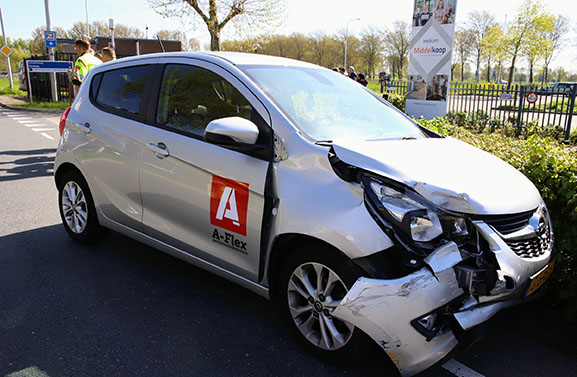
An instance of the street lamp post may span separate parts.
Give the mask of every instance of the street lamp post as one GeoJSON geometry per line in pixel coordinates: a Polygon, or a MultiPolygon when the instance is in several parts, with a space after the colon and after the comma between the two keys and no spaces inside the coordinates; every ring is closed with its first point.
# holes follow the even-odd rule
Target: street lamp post
{"type": "Polygon", "coordinates": [[[352,18],[354,19],[349,19],[346,24],[345,35],[345,41],[344,60],[344,67],[346,73],[347,71],[347,57],[348,37],[348,27],[350,22],[360,20],[360,18],[352,18]]]}

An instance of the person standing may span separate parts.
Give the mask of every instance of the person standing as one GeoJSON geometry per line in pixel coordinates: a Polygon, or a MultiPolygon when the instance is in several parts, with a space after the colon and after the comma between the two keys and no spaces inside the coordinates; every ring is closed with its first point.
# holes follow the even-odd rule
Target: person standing
{"type": "Polygon", "coordinates": [[[116,60],[116,56],[115,51],[113,47],[105,47],[101,50],[101,54],[102,58],[101,59],[103,63],[111,61],[116,60]]]}
{"type": "Polygon", "coordinates": [[[366,86],[368,85],[368,81],[366,79],[364,74],[363,73],[359,73],[357,76],[357,82],[364,86],[366,86]]]}
{"type": "Polygon", "coordinates": [[[348,77],[356,81],[357,81],[357,75],[354,71],[354,67],[353,66],[349,66],[348,71],[348,77]]]}
{"type": "Polygon", "coordinates": [[[75,41],[75,49],[78,56],[74,66],[74,70],[71,72],[69,72],[70,80],[75,86],[77,90],[82,83],[84,79],[90,70],[97,65],[102,63],[102,61],[95,57],[90,51],[90,43],[83,39],[80,38],[75,41]]]}

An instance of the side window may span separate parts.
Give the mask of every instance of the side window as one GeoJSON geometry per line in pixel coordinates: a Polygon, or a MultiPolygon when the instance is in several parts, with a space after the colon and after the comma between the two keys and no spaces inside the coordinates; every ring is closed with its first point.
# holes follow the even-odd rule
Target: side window
{"type": "MultiPolygon", "coordinates": [[[[139,113],[150,66],[136,66],[104,72],[100,81],[96,96],[94,98],[97,104],[112,109],[127,113],[131,115],[138,115],[139,113]]],[[[95,81],[93,87],[98,85],[95,81]]]]}
{"type": "Polygon", "coordinates": [[[157,109],[156,122],[159,125],[200,136],[202,136],[206,127],[211,120],[236,116],[251,120],[252,107],[243,95],[228,82],[217,74],[205,69],[188,65],[173,64],[165,66],[157,109]]]}

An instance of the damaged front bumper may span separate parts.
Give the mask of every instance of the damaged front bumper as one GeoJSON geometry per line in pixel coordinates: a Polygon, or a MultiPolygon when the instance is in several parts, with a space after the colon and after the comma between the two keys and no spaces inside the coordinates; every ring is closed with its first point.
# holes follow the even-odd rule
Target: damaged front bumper
{"type": "MultiPolygon", "coordinates": [[[[543,273],[544,268],[551,260],[551,250],[537,258],[526,259],[517,256],[494,230],[481,221],[474,224],[480,234],[486,239],[498,262],[498,282],[488,295],[477,295],[470,289],[473,282],[463,282],[463,275],[457,266],[463,261],[462,253],[454,242],[449,242],[438,248],[425,259],[426,266],[407,276],[391,280],[359,278],[331,315],[351,323],[365,332],[385,350],[403,376],[411,376],[437,363],[456,347],[458,343],[456,332],[467,330],[487,320],[500,310],[520,302],[526,295],[531,280],[536,276],[543,273]]],[[[473,281],[475,276],[468,276],[473,281]]]]}

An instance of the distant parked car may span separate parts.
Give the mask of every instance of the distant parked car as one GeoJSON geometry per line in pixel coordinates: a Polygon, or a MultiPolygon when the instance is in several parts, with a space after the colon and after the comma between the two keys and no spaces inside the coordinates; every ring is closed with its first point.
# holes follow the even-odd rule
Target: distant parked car
{"type": "Polygon", "coordinates": [[[558,94],[567,96],[571,95],[573,85],[576,85],[577,83],[573,82],[559,82],[551,85],[542,87],[537,89],[535,93],[542,95],[547,95],[558,94]]]}
{"type": "Polygon", "coordinates": [[[18,75],[19,89],[23,91],[27,91],[28,90],[27,86],[26,77],[25,66],[24,61],[20,61],[18,67],[18,75]]]}

